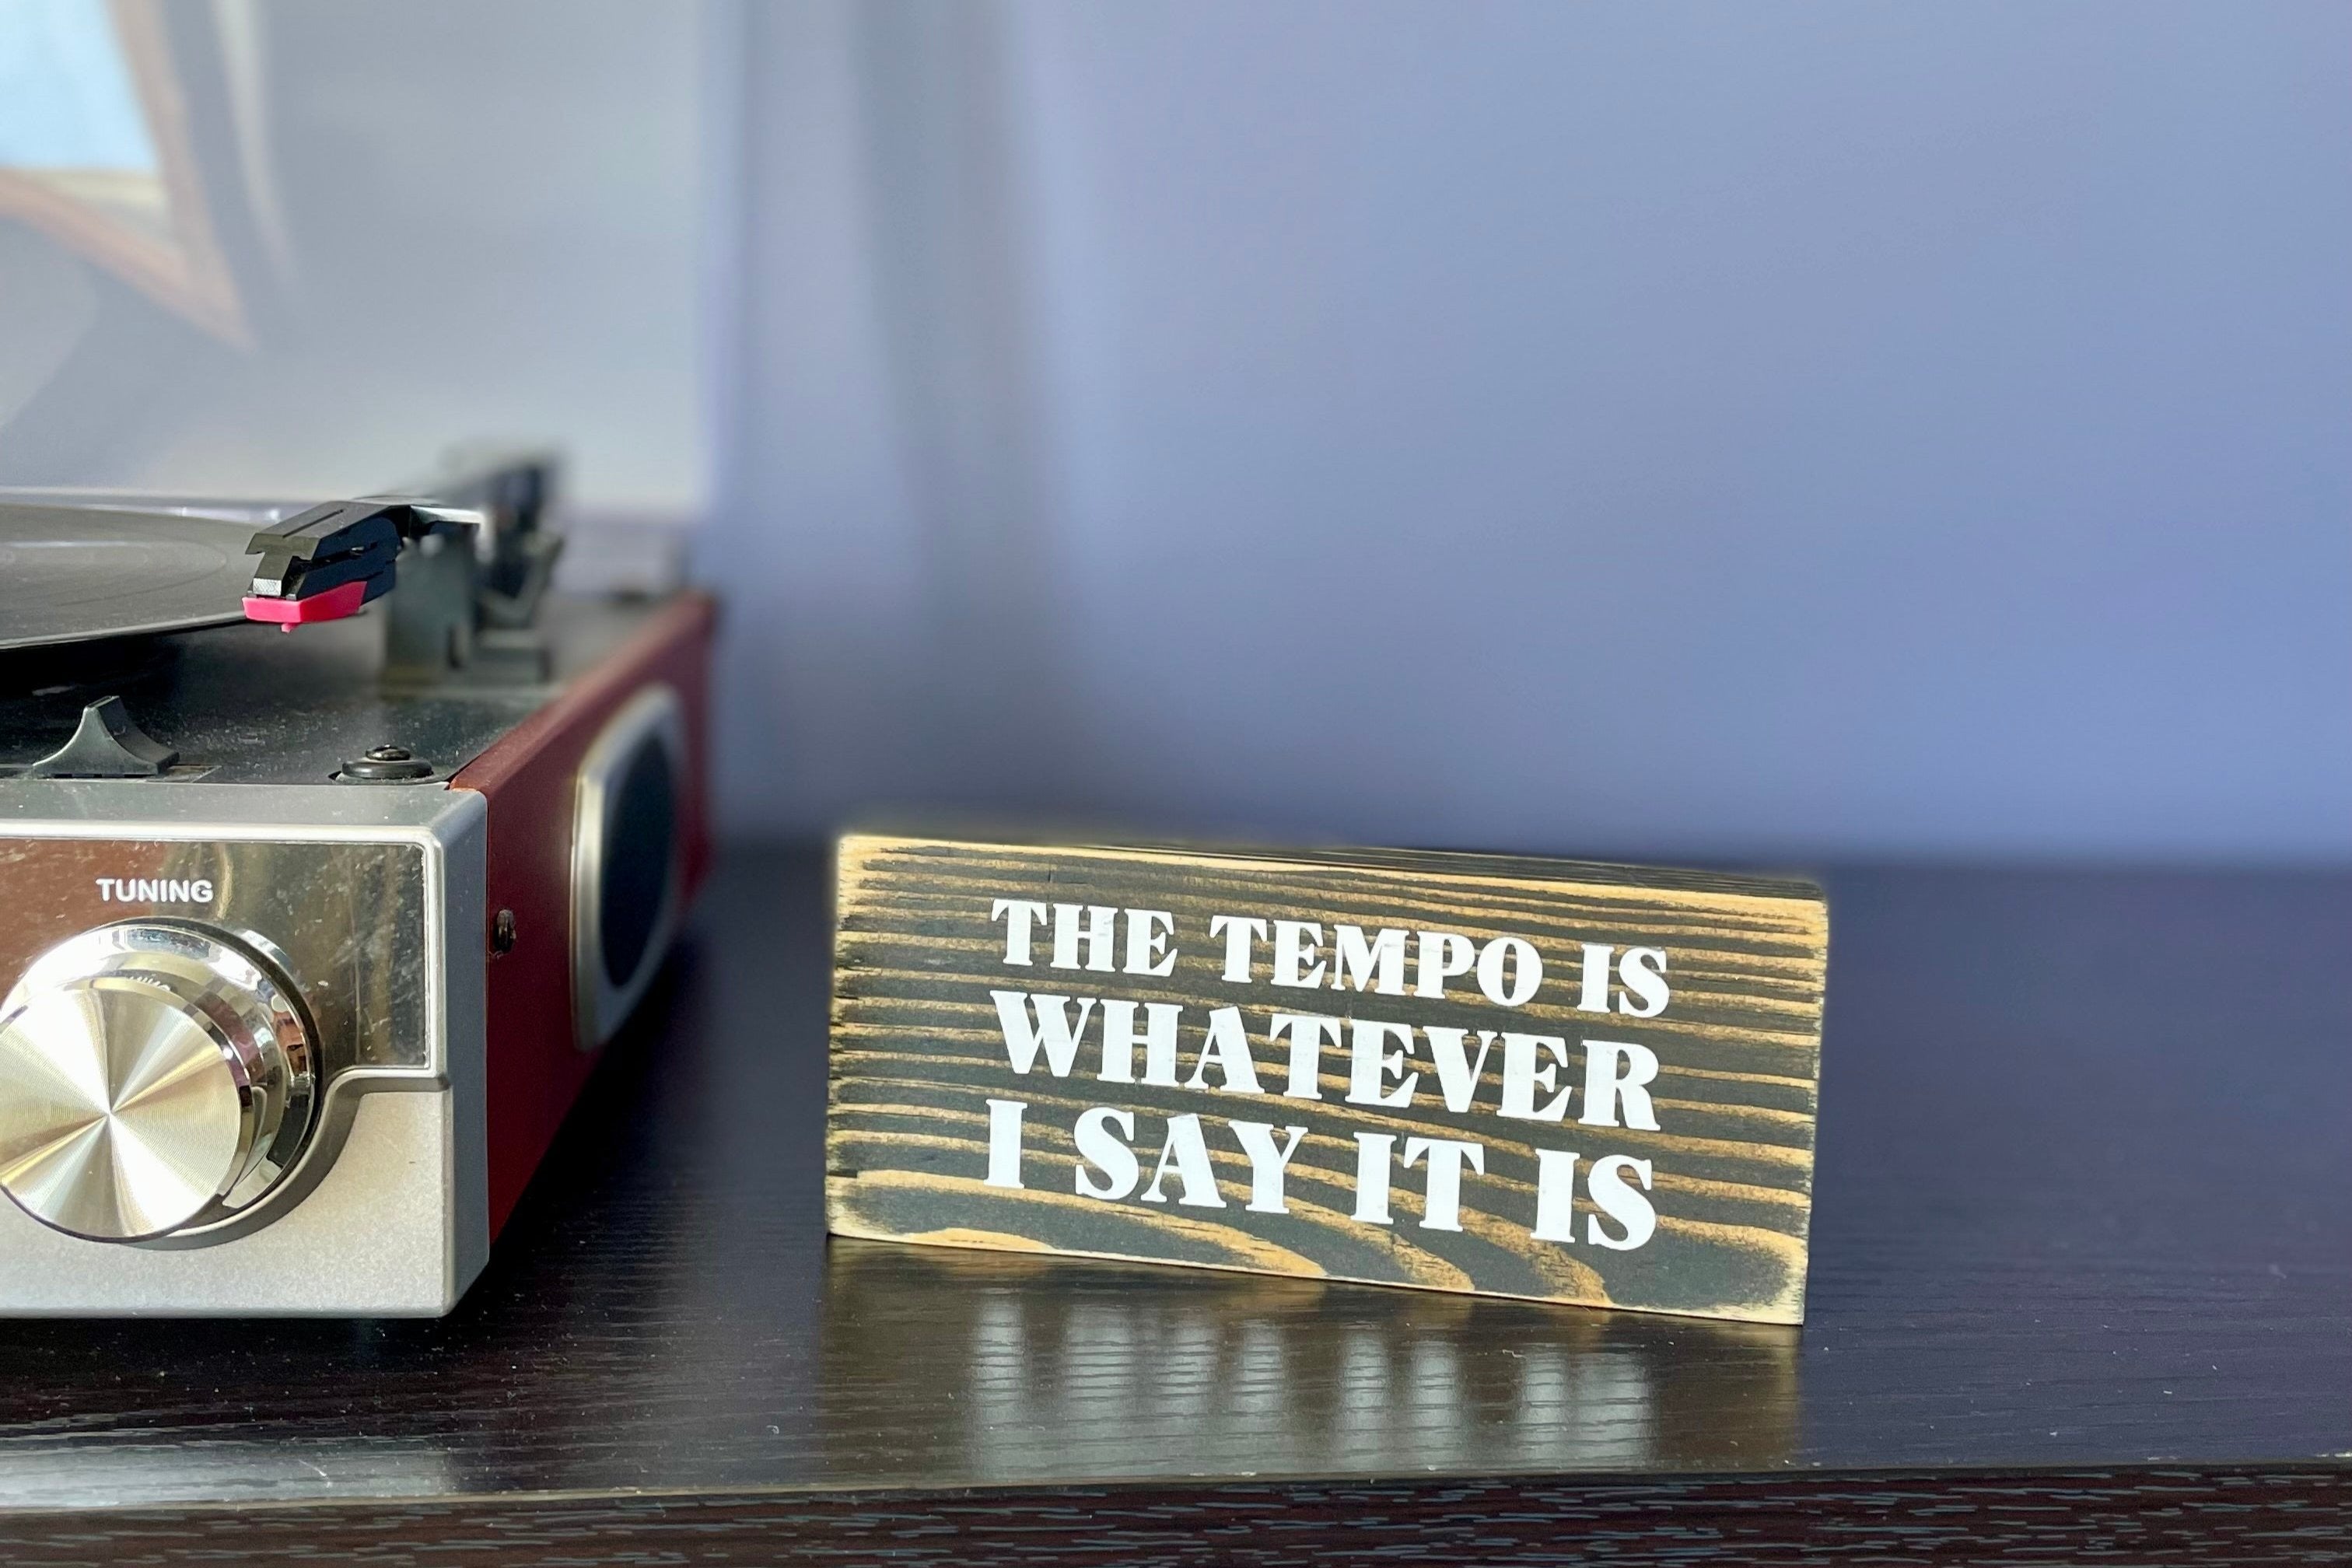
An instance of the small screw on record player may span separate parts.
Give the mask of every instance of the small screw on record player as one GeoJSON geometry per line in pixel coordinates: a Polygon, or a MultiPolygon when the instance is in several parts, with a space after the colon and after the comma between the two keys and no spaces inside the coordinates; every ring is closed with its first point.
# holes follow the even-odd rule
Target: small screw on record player
{"type": "Polygon", "coordinates": [[[528,458],[483,461],[407,493],[303,505],[0,491],[0,1314],[438,1315],[473,1279],[598,1057],[656,974],[707,858],[704,766],[712,601],[698,593],[588,600],[550,591],[562,538],[546,523],[552,465],[528,458]]]}

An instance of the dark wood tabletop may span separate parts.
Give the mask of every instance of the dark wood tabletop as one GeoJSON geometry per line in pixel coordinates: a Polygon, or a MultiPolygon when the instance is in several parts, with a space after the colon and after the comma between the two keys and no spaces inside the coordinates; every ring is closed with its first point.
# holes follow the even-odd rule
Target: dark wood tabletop
{"type": "Polygon", "coordinates": [[[822,854],[740,850],[724,858],[676,963],[597,1079],[470,1296],[446,1321],[0,1323],[0,1557],[13,1564],[223,1561],[555,1563],[807,1561],[1091,1563],[2050,1561],[2336,1563],[2352,1545],[2352,876],[2310,873],[1832,869],[1832,958],[1807,1321],[1790,1330],[1285,1279],[825,1240],[821,1209],[828,920],[822,854]]]}

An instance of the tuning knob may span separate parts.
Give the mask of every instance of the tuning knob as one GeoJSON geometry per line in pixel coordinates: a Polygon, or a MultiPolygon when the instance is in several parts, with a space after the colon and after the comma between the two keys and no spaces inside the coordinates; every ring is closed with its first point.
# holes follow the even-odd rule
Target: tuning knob
{"type": "Polygon", "coordinates": [[[257,942],[193,923],[135,920],[84,932],[44,952],[0,1005],[0,1189],[32,1216],[63,1232],[102,1242],[150,1240],[223,1220],[263,1195],[290,1167],[309,1133],[315,1087],[315,1035],[292,984],[257,942]]]}

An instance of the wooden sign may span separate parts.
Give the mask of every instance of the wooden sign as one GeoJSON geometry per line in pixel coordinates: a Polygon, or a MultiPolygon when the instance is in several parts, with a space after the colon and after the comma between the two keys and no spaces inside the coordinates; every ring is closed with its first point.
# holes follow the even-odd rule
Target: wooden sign
{"type": "Polygon", "coordinates": [[[1827,926],[1822,896],[1811,884],[1500,857],[1372,851],[1273,854],[1148,847],[1022,846],[855,836],[840,843],[828,1143],[829,1219],[835,1233],[904,1242],[1039,1251],[1318,1277],[1781,1323],[1802,1317],[1827,926]]]}

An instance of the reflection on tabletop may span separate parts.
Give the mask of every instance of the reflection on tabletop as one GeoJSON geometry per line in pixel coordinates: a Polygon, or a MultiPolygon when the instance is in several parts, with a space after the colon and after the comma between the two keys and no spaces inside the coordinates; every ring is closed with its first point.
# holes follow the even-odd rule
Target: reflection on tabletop
{"type": "Polygon", "coordinates": [[[249,1437],[208,1434],[189,1439],[156,1432],[148,1442],[13,1444],[0,1457],[0,1510],[41,1510],[99,1507],[163,1507],[180,1503],[278,1503],[289,1498],[387,1499],[442,1496],[456,1489],[457,1469],[445,1444],[429,1438],[334,1436],[308,1441],[275,1431],[249,1437]]]}
{"type": "Polygon", "coordinates": [[[887,1483],[893,1471],[961,1470],[981,1484],[1197,1474],[1331,1475],[1435,1469],[1475,1473],[1582,1468],[1763,1467],[1786,1461],[1796,1441],[1797,1330],[1293,1279],[932,1247],[906,1247],[835,1239],[829,1247],[823,1317],[822,1436],[829,1473],[887,1483]]]}

